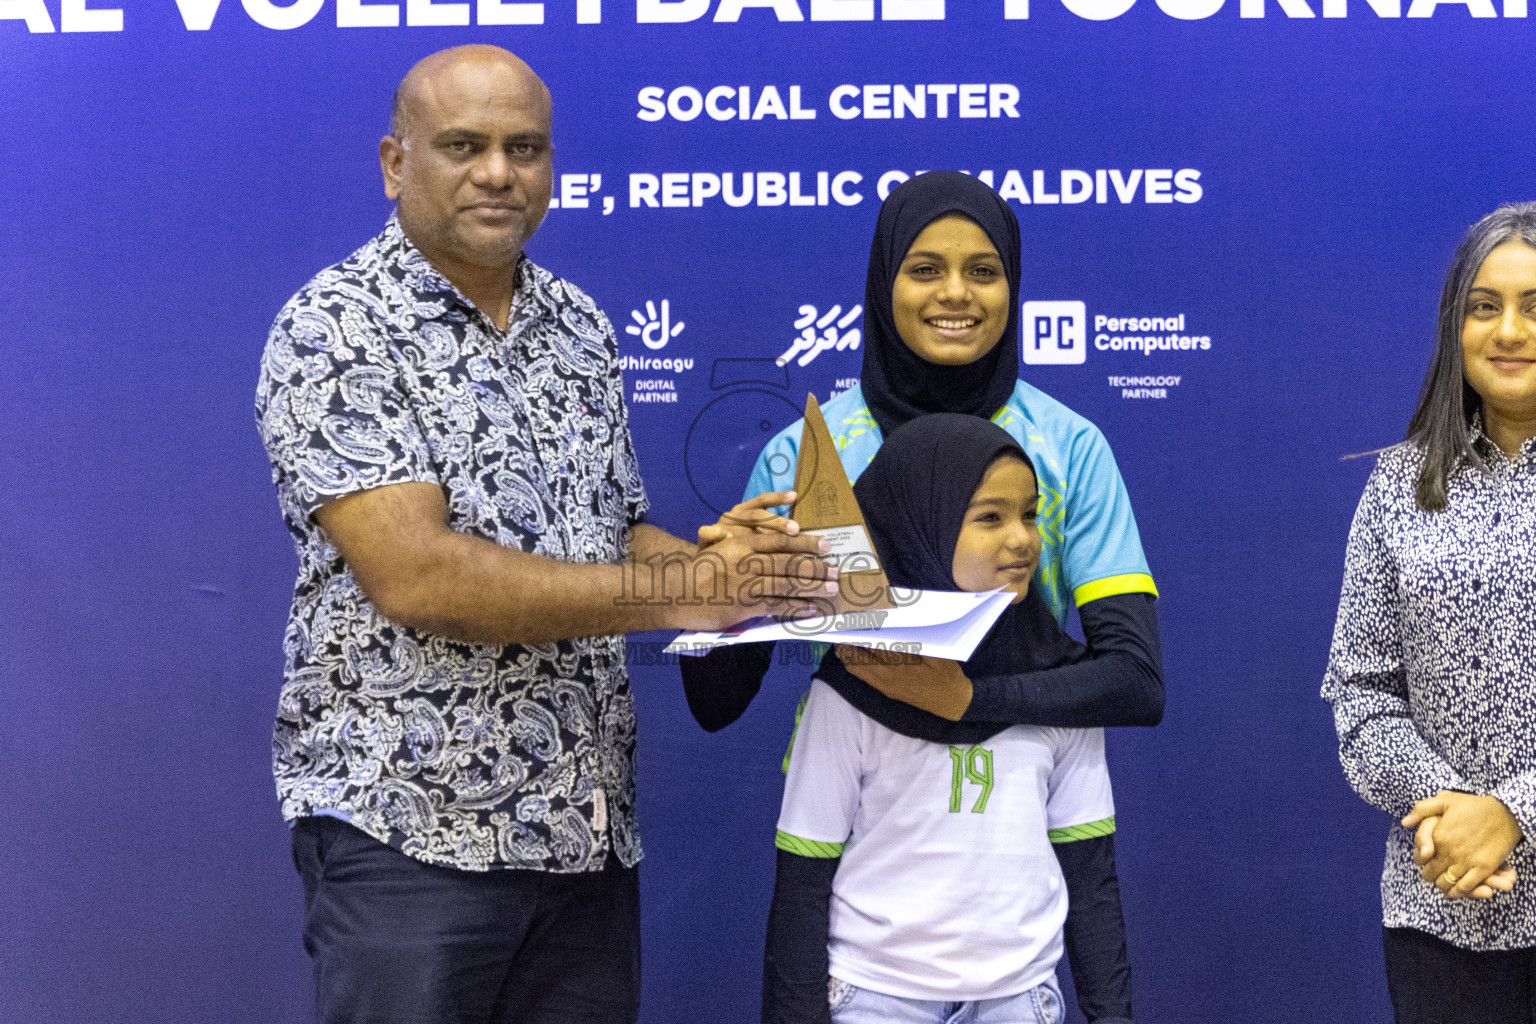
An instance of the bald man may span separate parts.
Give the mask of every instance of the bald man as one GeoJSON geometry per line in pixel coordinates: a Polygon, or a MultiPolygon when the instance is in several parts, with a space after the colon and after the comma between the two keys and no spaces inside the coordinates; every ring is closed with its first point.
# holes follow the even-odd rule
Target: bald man
{"type": "Polygon", "coordinates": [[[716,628],[836,590],[815,538],[714,525],[703,551],[645,522],[647,504],[628,430],[613,327],[584,292],[529,261],[523,250],[547,211],[552,189],[551,96],[524,62],[495,46],[465,46],[433,54],[412,68],[397,92],[390,134],[379,145],[385,193],[397,206],[382,234],[312,280],[281,311],[264,349],[256,414],[301,565],[284,642],[286,666],[274,737],[274,773],[305,895],[304,943],[313,960],[320,1015],[325,1022],[620,1024],[638,1016],[639,950],[633,708],[625,668],[625,631],[664,628],[716,628]],[[672,604],[665,584],[687,572],[716,601],[672,604]],[[673,575],[625,574],[624,560],[673,566],[673,575]],[[731,598],[769,594],[768,605],[748,608],[731,598]]]}

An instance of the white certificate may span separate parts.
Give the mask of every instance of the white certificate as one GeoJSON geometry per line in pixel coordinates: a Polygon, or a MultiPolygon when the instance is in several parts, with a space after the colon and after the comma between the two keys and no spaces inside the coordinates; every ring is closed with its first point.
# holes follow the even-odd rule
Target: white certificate
{"type": "Polygon", "coordinates": [[[693,632],[680,634],[665,650],[669,652],[696,655],[720,646],[771,641],[838,643],[960,661],[967,660],[1015,596],[1012,591],[964,592],[906,590],[892,587],[896,608],[847,612],[796,621],[779,621],[765,617],[749,620],[721,633],[693,632]]]}

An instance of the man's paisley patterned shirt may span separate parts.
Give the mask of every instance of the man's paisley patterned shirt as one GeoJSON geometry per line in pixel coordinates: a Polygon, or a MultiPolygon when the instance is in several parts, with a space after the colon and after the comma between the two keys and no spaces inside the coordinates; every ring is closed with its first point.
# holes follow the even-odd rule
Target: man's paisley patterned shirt
{"type": "Polygon", "coordinates": [[[330,812],[421,861],[463,869],[528,868],[559,872],[597,871],[611,850],[626,867],[642,857],[634,815],[635,722],[620,635],[505,648],[457,641],[386,621],[368,600],[311,516],[324,502],[349,493],[404,482],[427,482],[443,488],[452,530],[569,563],[614,563],[627,556],[628,531],[648,507],[629,435],[613,327],[585,293],[523,258],[506,331],[501,331],[434,269],[392,218],[382,233],[341,263],[319,274],[281,310],[265,347],[256,402],[257,419],[300,564],[284,645],[285,673],[274,734],[274,773],[285,819],[330,812]]]}
{"type": "Polygon", "coordinates": [[[1413,832],[1392,823],[1381,884],[1385,926],[1418,928],[1468,950],[1494,950],[1536,947],[1536,439],[1528,441],[1513,460],[1500,453],[1474,425],[1474,438],[1491,472],[1464,466],[1449,479],[1446,510],[1432,514],[1418,509],[1413,496],[1423,454],[1415,444],[1402,444],[1383,453],[1366,487],[1350,533],[1342,594],[1323,695],[1332,704],[1345,774],[1357,793],[1398,820],[1419,800],[1446,789],[1496,796],[1514,813],[1524,836],[1509,856],[1520,877],[1513,891],[1487,899],[1444,900],[1412,862],[1413,832]]]}

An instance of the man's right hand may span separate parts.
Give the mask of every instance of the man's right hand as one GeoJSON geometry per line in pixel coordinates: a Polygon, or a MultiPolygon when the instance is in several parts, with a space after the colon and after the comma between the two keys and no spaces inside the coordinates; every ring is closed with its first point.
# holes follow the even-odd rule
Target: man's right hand
{"type": "Polygon", "coordinates": [[[769,512],[771,508],[792,503],[796,494],[789,492],[768,492],[734,506],[715,523],[700,528],[698,556],[703,570],[698,578],[698,594],[727,595],[730,604],[675,605],[680,628],[717,631],[761,615],[789,618],[825,612],[825,602],[837,593],[837,571],[822,558],[829,546],[817,536],[802,536],[795,521],[769,512]],[[705,572],[723,575],[724,586],[705,576],[705,572]]]}
{"type": "MultiPolygon", "coordinates": [[[[436,484],[410,481],[336,498],[316,511],[315,518],[376,610],[391,621],[470,643],[537,644],[559,639],[663,628],[719,630],[758,615],[807,614],[816,598],[826,599],[836,573],[820,557],[819,537],[791,536],[785,520],[763,513],[764,528],[733,528],[701,550],[644,522],[631,528],[629,565],[576,564],[536,555],[450,529],[444,491],[436,484]]],[[[764,495],[763,502],[783,495],[764,495]]]]}

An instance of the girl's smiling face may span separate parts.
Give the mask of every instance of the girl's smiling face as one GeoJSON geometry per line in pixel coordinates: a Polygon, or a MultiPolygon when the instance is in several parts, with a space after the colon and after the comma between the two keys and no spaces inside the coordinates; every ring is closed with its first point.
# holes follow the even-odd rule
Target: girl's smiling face
{"type": "Polygon", "coordinates": [[[1014,456],[1002,455],[991,464],[968,505],[954,553],[951,571],[956,584],[964,591],[977,592],[1003,587],[1016,593],[1014,603],[1022,599],[1039,564],[1041,540],[1036,524],[1038,497],[1035,475],[1027,464],[1014,456]]]}
{"type": "Polygon", "coordinates": [[[917,236],[901,264],[892,289],[892,315],[897,332],[909,349],[927,362],[942,365],[965,365],[981,359],[998,344],[1008,321],[1012,300],[1001,256],[981,227],[967,218],[950,214],[933,221],[917,236]]]}

